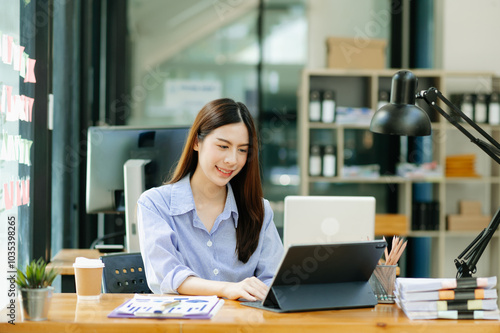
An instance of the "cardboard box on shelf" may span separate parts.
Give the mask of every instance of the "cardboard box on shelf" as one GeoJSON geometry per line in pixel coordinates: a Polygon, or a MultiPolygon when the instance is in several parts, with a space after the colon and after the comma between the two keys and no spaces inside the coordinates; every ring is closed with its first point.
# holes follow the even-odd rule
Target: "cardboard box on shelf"
{"type": "Polygon", "coordinates": [[[453,231],[478,231],[482,230],[487,227],[491,220],[491,216],[481,215],[476,216],[474,215],[448,215],[448,230],[453,231]]]}
{"type": "Polygon", "coordinates": [[[387,41],[382,39],[347,38],[343,37],[329,37],[327,40],[327,64],[328,68],[366,69],[383,69],[386,65],[386,56],[385,52],[387,41]]]}
{"type": "Polygon", "coordinates": [[[481,202],[477,201],[471,201],[461,200],[459,206],[460,204],[460,211],[461,215],[481,215],[481,202]]]}
{"type": "Polygon", "coordinates": [[[474,231],[481,230],[487,227],[491,220],[491,216],[487,215],[483,215],[481,211],[481,202],[475,201],[461,200],[459,203],[459,209],[460,213],[459,215],[453,214],[448,215],[447,226],[448,230],[453,231],[474,231]]]}

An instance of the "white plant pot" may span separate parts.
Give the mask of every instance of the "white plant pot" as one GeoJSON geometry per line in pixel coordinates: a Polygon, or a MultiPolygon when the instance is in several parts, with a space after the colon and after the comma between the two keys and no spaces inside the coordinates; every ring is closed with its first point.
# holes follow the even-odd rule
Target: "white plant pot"
{"type": "Polygon", "coordinates": [[[35,321],[40,321],[47,320],[48,313],[52,296],[54,291],[54,287],[50,286],[49,287],[38,289],[20,289],[21,301],[23,312],[23,316],[24,320],[35,321]]]}

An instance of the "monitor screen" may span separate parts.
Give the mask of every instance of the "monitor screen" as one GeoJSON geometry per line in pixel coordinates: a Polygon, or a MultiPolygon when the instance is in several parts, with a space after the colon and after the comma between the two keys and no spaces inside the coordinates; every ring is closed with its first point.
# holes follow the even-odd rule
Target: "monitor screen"
{"type": "Polygon", "coordinates": [[[120,126],[97,126],[89,128],[88,133],[86,195],[86,213],[113,213],[125,211],[124,188],[124,164],[131,159],[146,159],[152,161],[145,167],[145,178],[146,188],[158,186],[168,179],[170,173],[174,169],[181,154],[190,127],[174,127],[156,128],[120,126]]]}

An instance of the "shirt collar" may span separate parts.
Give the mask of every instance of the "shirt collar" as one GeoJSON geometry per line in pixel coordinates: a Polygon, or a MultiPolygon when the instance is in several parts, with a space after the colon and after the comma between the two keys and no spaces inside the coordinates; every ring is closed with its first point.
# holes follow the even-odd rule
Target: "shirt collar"
{"type": "MultiPolygon", "coordinates": [[[[190,183],[190,174],[173,184],[172,183],[171,202],[171,215],[179,215],[184,214],[195,209],[194,199],[190,183]]],[[[235,227],[237,227],[238,215],[238,211],[233,191],[230,182],[227,185],[227,195],[224,210],[221,216],[222,219],[228,219],[232,213],[234,219],[235,227]]]]}
{"type": "Polygon", "coordinates": [[[180,215],[188,212],[195,209],[194,200],[192,192],[190,185],[190,175],[188,175],[172,185],[171,198],[171,206],[170,210],[172,215],[180,215]]]}

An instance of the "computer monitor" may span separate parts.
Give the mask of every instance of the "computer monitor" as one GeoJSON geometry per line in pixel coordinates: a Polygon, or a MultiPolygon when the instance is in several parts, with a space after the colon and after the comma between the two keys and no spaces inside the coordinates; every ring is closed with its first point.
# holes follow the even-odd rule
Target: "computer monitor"
{"type": "Polygon", "coordinates": [[[108,213],[125,212],[126,226],[126,247],[128,252],[134,252],[139,251],[139,244],[136,227],[135,207],[137,200],[142,192],[149,188],[161,185],[173,170],[182,152],[190,127],[157,127],[103,126],[95,126],[88,129],[86,197],[86,213],[108,213]]]}

